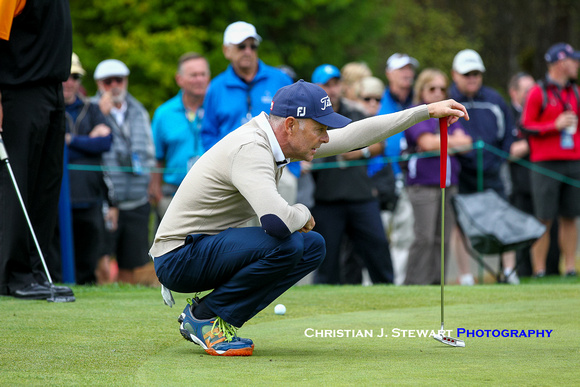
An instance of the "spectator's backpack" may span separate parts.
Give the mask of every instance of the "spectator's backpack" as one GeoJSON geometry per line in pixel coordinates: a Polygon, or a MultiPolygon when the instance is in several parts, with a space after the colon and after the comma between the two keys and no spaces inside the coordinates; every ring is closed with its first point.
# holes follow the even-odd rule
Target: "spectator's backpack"
{"type": "MultiPolygon", "coordinates": [[[[537,83],[540,88],[542,92],[542,106],[540,112],[540,114],[542,114],[547,106],[548,102],[548,98],[547,87],[545,80],[541,80],[537,83]]],[[[575,94],[576,99],[577,103],[579,106],[578,112],[580,112],[580,95],[578,90],[578,86],[576,84],[572,84],[572,88],[575,94]]]]}
{"type": "MultiPolygon", "coordinates": [[[[547,86],[545,80],[541,80],[537,82],[537,83],[541,90],[542,94],[542,105],[539,114],[541,115],[547,107],[548,101],[548,97],[547,86]]],[[[527,136],[537,134],[536,132],[528,130],[520,123],[518,125],[520,131],[523,138],[527,138],[527,136]]],[[[575,94],[576,99],[578,106],[578,111],[580,115],[580,94],[578,90],[578,86],[576,84],[572,84],[572,88],[575,94]]]]}

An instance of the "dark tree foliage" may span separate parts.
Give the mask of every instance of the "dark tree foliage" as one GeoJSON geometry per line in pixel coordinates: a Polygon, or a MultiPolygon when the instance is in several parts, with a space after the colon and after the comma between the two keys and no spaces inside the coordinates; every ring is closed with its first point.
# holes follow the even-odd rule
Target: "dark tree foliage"
{"type": "Polygon", "coordinates": [[[131,70],[129,90],[151,111],[177,92],[174,77],[178,57],[188,51],[196,51],[208,57],[213,75],[220,73],[229,65],[222,53],[223,31],[229,23],[240,20],[253,23],[264,40],[259,51],[260,58],[270,65],[286,64],[293,67],[300,78],[309,80],[314,68],[324,62],[341,67],[349,61],[365,61],[377,76],[385,80],[384,71],[386,59],[394,52],[405,52],[419,59],[422,68],[437,67],[449,73],[454,55],[463,48],[472,48],[480,52],[487,68],[484,82],[503,91],[511,73],[525,70],[540,78],[544,72],[543,53],[553,42],[566,41],[575,46],[580,46],[577,22],[580,15],[580,2],[573,0],[512,0],[508,1],[444,0],[294,0],[281,1],[259,0],[70,0],[74,32],[74,48],[88,72],[84,85],[91,95],[96,89],[91,75],[99,61],[114,57],[125,62],[131,70]]]}

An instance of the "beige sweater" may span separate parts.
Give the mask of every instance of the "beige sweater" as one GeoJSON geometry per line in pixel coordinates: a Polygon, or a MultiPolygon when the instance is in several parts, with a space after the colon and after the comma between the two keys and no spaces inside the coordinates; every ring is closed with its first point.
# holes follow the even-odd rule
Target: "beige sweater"
{"type": "MultiPolygon", "coordinates": [[[[228,228],[244,227],[256,214],[259,218],[270,213],[281,219],[291,232],[301,229],[311,216],[307,207],[301,204],[289,205],[280,195],[277,190],[277,184],[283,169],[277,166],[268,133],[275,139],[266,114],[262,113],[249,122],[226,136],[209,150],[196,162],[182,182],[160,224],[150,254],[156,258],[184,244],[187,234],[205,234],[214,235],[228,228]]],[[[426,105],[387,115],[377,116],[354,122],[343,128],[329,131],[329,143],[323,144],[316,153],[317,158],[339,154],[374,144],[419,122],[430,118],[426,105]]]]}

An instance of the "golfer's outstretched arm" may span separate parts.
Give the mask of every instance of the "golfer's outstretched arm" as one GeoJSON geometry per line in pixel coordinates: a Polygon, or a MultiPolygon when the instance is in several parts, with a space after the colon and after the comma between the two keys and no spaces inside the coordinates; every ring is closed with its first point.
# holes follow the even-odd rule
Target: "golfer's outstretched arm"
{"type": "Polygon", "coordinates": [[[432,118],[436,118],[449,117],[449,124],[454,122],[461,117],[468,119],[468,115],[464,106],[453,100],[448,100],[426,105],[422,105],[391,114],[376,116],[353,122],[342,128],[328,131],[329,138],[329,142],[322,145],[316,153],[316,158],[324,157],[344,153],[356,149],[365,147],[383,140],[406,129],[419,122],[432,118]]]}

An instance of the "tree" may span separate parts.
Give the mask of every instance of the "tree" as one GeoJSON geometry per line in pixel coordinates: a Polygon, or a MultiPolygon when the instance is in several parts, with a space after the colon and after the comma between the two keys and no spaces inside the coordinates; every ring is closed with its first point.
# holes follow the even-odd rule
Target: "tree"
{"type": "MultiPolygon", "coordinates": [[[[177,58],[186,51],[196,51],[208,57],[213,76],[224,70],[229,63],[223,58],[221,46],[224,28],[231,22],[244,20],[254,24],[264,40],[260,48],[260,58],[270,65],[286,64],[292,66],[300,77],[309,80],[314,68],[323,63],[331,63],[340,67],[351,60],[366,61],[377,76],[384,76],[385,61],[393,52],[407,52],[419,59],[423,66],[435,66],[448,71],[454,53],[469,43],[458,31],[461,24],[454,14],[434,7],[432,1],[384,0],[293,0],[282,2],[259,0],[231,0],[226,3],[206,0],[188,1],[146,0],[110,0],[105,2],[93,0],[70,0],[74,32],[74,48],[90,76],[101,59],[114,58],[122,60],[131,70],[130,91],[151,111],[178,91],[174,81],[177,58]]],[[[91,94],[95,92],[95,83],[85,81],[85,86],[91,94]]]]}

